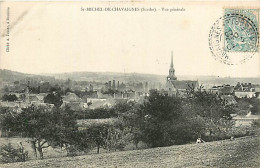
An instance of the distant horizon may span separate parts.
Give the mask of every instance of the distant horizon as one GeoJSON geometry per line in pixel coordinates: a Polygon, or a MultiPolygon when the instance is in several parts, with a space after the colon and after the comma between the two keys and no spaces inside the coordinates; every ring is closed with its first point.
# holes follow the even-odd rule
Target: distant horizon
{"type": "MultiPolygon", "coordinates": [[[[31,75],[40,75],[45,76],[52,75],[56,75],[70,73],[70,74],[75,73],[109,73],[126,74],[135,74],[150,75],[161,76],[165,76],[165,77],[169,74],[155,74],[149,73],[131,72],[122,72],[104,71],[68,71],[56,73],[57,72],[41,73],[31,73],[25,72],[14,70],[8,69],[4,69],[0,68],[0,70],[5,70],[20,73],[31,75]]],[[[201,77],[205,77],[222,78],[260,78],[257,76],[251,76],[247,77],[239,76],[231,77],[233,76],[225,76],[207,75],[200,75],[182,74],[176,74],[177,78],[179,77],[177,76],[186,77],[184,76],[201,77]]]]}

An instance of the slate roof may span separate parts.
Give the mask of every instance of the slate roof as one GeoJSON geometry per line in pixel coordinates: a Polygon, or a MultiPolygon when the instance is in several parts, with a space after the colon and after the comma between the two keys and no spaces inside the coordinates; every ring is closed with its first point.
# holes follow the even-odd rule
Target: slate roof
{"type": "Polygon", "coordinates": [[[33,101],[40,101],[40,100],[37,95],[29,95],[29,98],[30,102],[33,101]]]}
{"type": "Polygon", "coordinates": [[[67,95],[63,97],[63,101],[70,102],[81,102],[82,100],[74,93],[67,92],[69,93],[65,94],[67,95]]]}
{"type": "Polygon", "coordinates": [[[177,81],[172,81],[172,83],[177,90],[186,90],[191,88],[189,86],[197,88],[199,86],[198,81],[185,80],[181,81],[175,80],[177,81]]]}

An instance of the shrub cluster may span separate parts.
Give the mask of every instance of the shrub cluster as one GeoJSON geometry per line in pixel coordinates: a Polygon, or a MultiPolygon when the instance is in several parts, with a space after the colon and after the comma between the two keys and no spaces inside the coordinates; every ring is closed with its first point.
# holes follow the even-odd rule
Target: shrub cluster
{"type": "Polygon", "coordinates": [[[22,147],[18,148],[13,147],[10,143],[6,144],[5,144],[0,147],[0,158],[1,162],[5,163],[22,162],[26,162],[24,161],[28,160],[28,151],[24,151],[24,149],[22,147]]]}

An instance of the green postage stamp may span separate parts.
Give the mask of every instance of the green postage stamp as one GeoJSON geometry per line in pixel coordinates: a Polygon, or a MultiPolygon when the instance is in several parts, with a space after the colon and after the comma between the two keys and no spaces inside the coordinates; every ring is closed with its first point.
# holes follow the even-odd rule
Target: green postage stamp
{"type": "Polygon", "coordinates": [[[259,9],[225,9],[225,14],[226,18],[224,21],[224,50],[227,52],[258,52],[259,25],[259,9]]]}
{"type": "Polygon", "coordinates": [[[252,58],[255,54],[259,52],[259,9],[241,8],[224,8],[224,15],[217,20],[213,25],[210,30],[209,37],[209,47],[212,54],[215,59],[228,65],[236,65],[241,64],[252,58]]]}

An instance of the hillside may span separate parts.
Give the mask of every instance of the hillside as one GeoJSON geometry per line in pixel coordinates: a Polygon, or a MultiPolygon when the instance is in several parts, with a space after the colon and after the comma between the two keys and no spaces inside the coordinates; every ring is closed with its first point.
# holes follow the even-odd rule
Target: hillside
{"type": "MultiPolygon", "coordinates": [[[[105,82],[110,80],[114,80],[122,82],[144,82],[159,83],[164,84],[166,80],[166,75],[145,74],[137,73],[127,73],[105,72],[72,72],[68,73],[50,74],[43,74],[39,75],[29,74],[22,73],[9,70],[4,70],[0,69],[0,81],[5,81],[12,82],[16,80],[22,80],[30,78],[37,80],[44,80],[48,81],[56,79],[60,79],[65,80],[69,79],[77,81],[88,81],[105,82]]],[[[181,76],[177,76],[179,80],[198,80],[200,84],[207,85],[220,85],[225,84],[236,85],[238,82],[245,83],[260,84],[260,78],[234,78],[228,77],[206,76],[193,76],[183,75],[181,76]]]]}
{"type": "MultiPolygon", "coordinates": [[[[76,81],[95,81],[102,82],[112,80],[120,81],[125,82],[133,81],[138,82],[160,82],[163,84],[165,83],[167,74],[163,75],[148,74],[134,73],[126,73],[104,72],[70,72],[70,73],[48,74],[44,74],[46,75],[55,77],[57,79],[67,79],[69,78],[76,81]]],[[[177,75],[179,81],[180,80],[198,80],[200,84],[219,85],[225,84],[236,85],[238,82],[243,83],[247,83],[260,84],[260,78],[255,78],[251,77],[247,78],[233,78],[229,77],[207,76],[199,76],[181,75],[177,75]]]]}
{"type": "Polygon", "coordinates": [[[126,73],[106,72],[71,72],[69,73],[51,74],[47,74],[45,75],[52,76],[53,76],[58,79],[67,79],[69,78],[76,81],[95,81],[102,82],[112,80],[120,81],[125,82],[131,82],[129,81],[136,82],[142,82],[146,81],[151,82],[155,82],[153,81],[160,82],[165,81],[165,76],[161,75],[148,74],[132,73],[126,73]]]}
{"type": "Polygon", "coordinates": [[[109,153],[88,155],[75,157],[71,157],[51,159],[21,163],[6,164],[0,165],[3,168],[29,168],[33,167],[36,168],[51,168],[55,167],[70,168],[75,167],[79,168],[90,167],[190,167],[194,168],[213,167],[260,167],[260,141],[259,137],[244,137],[236,139],[233,141],[228,140],[211,142],[200,144],[192,144],[158,148],[142,150],[129,151],[109,153]]]}
{"type": "Polygon", "coordinates": [[[29,74],[13,71],[4,69],[0,69],[0,82],[3,81],[7,82],[11,82],[23,80],[27,79],[44,80],[54,80],[54,77],[39,75],[29,74]]]}
{"type": "Polygon", "coordinates": [[[23,79],[27,77],[31,77],[32,76],[31,74],[27,74],[13,71],[3,69],[5,70],[2,70],[1,68],[0,73],[0,78],[4,81],[10,81],[19,80],[23,79]]]}

